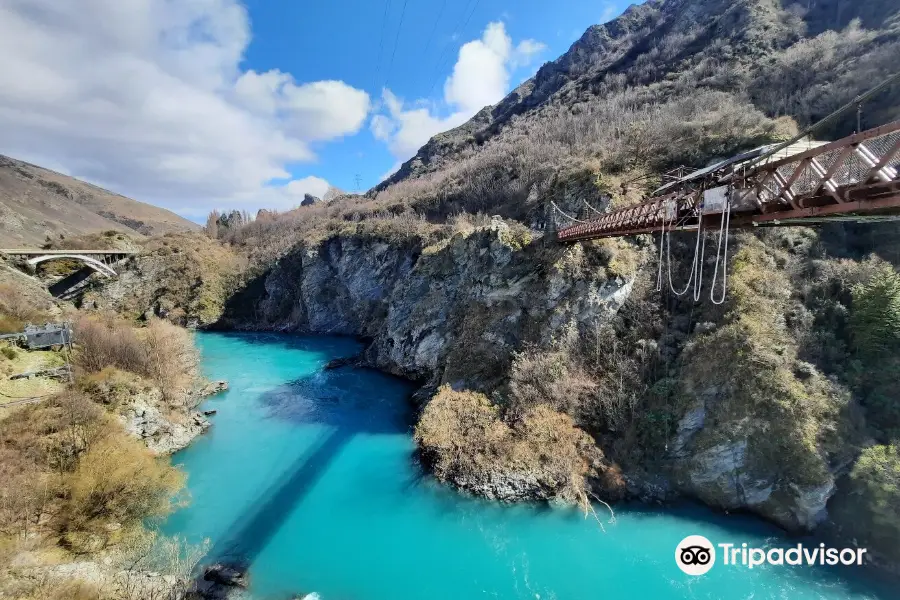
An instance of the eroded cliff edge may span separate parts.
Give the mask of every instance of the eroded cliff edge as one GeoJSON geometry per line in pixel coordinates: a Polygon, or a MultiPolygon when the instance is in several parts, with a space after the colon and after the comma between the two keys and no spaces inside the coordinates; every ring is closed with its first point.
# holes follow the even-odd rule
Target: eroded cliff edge
{"type": "MultiPolygon", "coordinates": [[[[602,497],[636,496],[649,501],[688,495],[720,509],[752,511],[792,531],[810,531],[827,518],[827,506],[862,437],[845,415],[853,408],[848,394],[799,357],[800,349],[784,311],[803,310],[790,293],[790,281],[758,281],[760,271],[774,266],[775,251],[751,236],[737,242],[739,259],[747,268],[733,275],[737,297],[721,308],[706,303],[688,310],[655,290],[656,273],[645,267],[655,252],[650,238],[563,247],[496,220],[488,225],[427,247],[415,236],[398,243],[366,235],[339,235],[312,246],[300,245],[229,300],[219,326],[227,328],[361,336],[369,340],[364,356],[366,364],[422,383],[418,401],[425,403],[441,385],[483,393],[513,421],[538,400],[567,415],[592,436],[601,457],[588,459],[587,480],[602,497]],[[758,300],[748,320],[739,313],[749,294],[758,300]],[[762,322],[772,330],[755,332],[762,322]]],[[[496,472],[489,485],[469,486],[473,491],[497,498],[521,498],[521,489],[496,472]]],[[[546,489],[531,495],[550,496],[546,489]]]]}

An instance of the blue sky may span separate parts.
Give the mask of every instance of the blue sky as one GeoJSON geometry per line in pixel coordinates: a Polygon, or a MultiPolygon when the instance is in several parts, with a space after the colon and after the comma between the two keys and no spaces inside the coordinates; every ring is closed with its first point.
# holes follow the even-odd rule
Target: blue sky
{"type": "MultiPolygon", "coordinates": [[[[521,0],[513,3],[508,0],[408,0],[404,11],[404,0],[354,0],[347,2],[295,3],[254,0],[247,3],[254,34],[245,58],[246,67],[258,70],[277,68],[292,73],[298,80],[340,79],[378,98],[383,85],[405,99],[427,99],[440,103],[437,109],[443,116],[451,111],[441,102],[444,80],[449,76],[461,45],[479,37],[489,22],[502,22],[513,41],[532,39],[547,45],[531,62],[511,71],[511,87],[530,77],[540,65],[561,55],[590,25],[606,21],[621,13],[626,4],[578,0],[521,0]],[[378,58],[383,21],[385,25],[380,66],[378,58]],[[395,41],[397,46],[392,67],[388,69],[395,41]],[[471,13],[467,27],[461,27],[471,13]]],[[[374,186],[398,161],[385,146],[366,130],[337,142],[327,142],[317,149],[319,164],[293,166],[292,171],[296,176],[317,175],[342,189],[354,192],[358,173],[364,190],[374,186]]]]}
{"type": "Polygon", "coordinates": [[[136,199],[166,207],[201,222],[210,209],[291,209],[307,192],[322,195],[330,184],[348,191],[370,188],[412,155],[432,135],[462,123],[484,106],[495,103],[544,63],[559,56],[591,25],[608,21],[622,12],[626,4],[580,0],[333,0],[327,3],[280,0],[86,0],[77,3],[54,0],[7,0],[0,7],[0,129],[0,152],[73,175],[136,199]]]}

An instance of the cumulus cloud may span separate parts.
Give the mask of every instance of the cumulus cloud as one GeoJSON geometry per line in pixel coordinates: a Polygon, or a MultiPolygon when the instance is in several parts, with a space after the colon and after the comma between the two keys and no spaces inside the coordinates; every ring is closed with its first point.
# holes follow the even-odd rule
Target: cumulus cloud
{"type": "Polygon", "coordinates": [[[330,187],[329,183],[324,179],[314,176],[307,177],[293,180],[284,187],[284,191],[291,200],[300,199],[307,193],[322,199],[330,187]]]}
{"type": "Polygon", "coordinates": [[[502,22],[493,22],[488,24],[480,39],[467,42],[460,48],[457,60],[444,85],[444,106],[434,106],[420,100],[409,105],[388,90],[383,91],[381,112],[371,119],[370,128],[374,136],[386,143],[394,156],[402,160],[410,157],[435,134],[461,125],[484,107],[494,104],[503,98],[509,90],[512,70],[530,64],[536,55],[547,48],[543,43],[529,39],[519,42],[515,47],[502,22]]]}
{"type": "Polygon", "coordinates": [[[389,90],[385,89],[382,97],[386,114],[377,114],[371,119],[370,128],[375,137],[387,143],[393,155],[400,157],[412,155],[435,134],[462,124],[472,115],[466,111],[457,111],[443,118],[434,116],[428,106],[406,107],[403,101],[397,97],[389,90]]]}
{"type": "Polygon", "coordinates": [[[370,109],[369,95],[340,81],[296,82],[290,73],[242,71],[239,65],[250,39],[249,19],[239,0],[89,0],[82,2],[61,2],[57,0],[3,0],[0,9],[0,103],[0,152],[42,164],[61,166],[71,174],[191,216],[201,215],[211,208],[268,206],[274,200],[288,207],[297,189],[322,195],[328,183],[314,176],[290,182],[289,166],[316,158],[309,144],[356,133],[363,126],[370,109]]]}

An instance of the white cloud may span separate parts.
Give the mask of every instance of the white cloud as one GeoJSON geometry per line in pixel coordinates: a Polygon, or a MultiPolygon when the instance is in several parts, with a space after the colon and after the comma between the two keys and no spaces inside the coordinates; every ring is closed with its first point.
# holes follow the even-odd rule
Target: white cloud
{"type": "MultiPolygon", "coordinates": [[[[266,206],[267,199],[284,197],[289,165],[316,158],[309,144],[353,134],[361,128],[369,111],[369,95],[340,81],[296,82],[290,74],[275,70],[262,73],[241,70],[240,63],[250,39],[249,19],[239,0],[85,0],[77,3],[54,0],[1,0],[0,5],[0,143],[0,152],[47,165],[59,165],[70,173],[139,199],[154,202],[193,216],[213,208],[266,206]]],[[[293,187],[322,190],[324,180],[307,176],[293,187]]]]}
{"type": "Polygon", "coordinates": [[[384,89],[383,94],[383,102],[388,114],[376,114],[370,123],[370,129],[376,138],[385,142],[396,157],[407,157],[413,154],[436,133],[461,125],[472,115],[465,111],[457,111],[444,118],[434,117],[428,107],[405,108],[403,101],[395,96],[390,90],[384,89]]]}
{"type": "Polygon", "coordinates": [[[451,74],[444,83],[444,110],[440,111],[430,103],[418,99],[409,106],[389,90],[384,90],[382,112],[374,116],[370,123],[370,129],[376,138],[385,142],[395,157],[402,160],[410,157],[435,134],[463,124],[485,106],[493,105],[505,96],[510,86],[510,74],[512,70],[529,64],[547,46],[534,40],[524,40],[514,46],[501,21],[488,24],[480,39],[468,42],[461,47],[451,74]],[[445,116],[436,116],[441,111],[445,116]]]}
{"type": "Polygon", "coordinates": [[[293,180],[284,187],[284,191],[289,197],[302,199],[304,195],[308,193],[321,199],[326,193],[330,186],[328,182],[321,178],[313,176],[309,176],[302,179],[293,180]]]}
{"type": "Polygon", "coordinates": [[[543,43],[530,39],[526,39],[519,43],[516,47],[512,56],[511,63],[513,67],[528,66],[533,61],[534,57],[546,50],[547,46],[543,43]]]}

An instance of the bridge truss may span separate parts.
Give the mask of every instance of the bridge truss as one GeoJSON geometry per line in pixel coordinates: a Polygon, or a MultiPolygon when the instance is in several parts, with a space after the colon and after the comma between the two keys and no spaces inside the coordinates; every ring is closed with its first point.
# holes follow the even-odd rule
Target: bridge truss
{"type": "Polygon", "coordinates": [[[695,230],[709,226],[743,227],[764,226],[807,225],[834,220],[883,220],[900,218],[900,120],[828,143],[795,144],[773,152],[771,146],[759,148],[679,178],[657,189],[650,198],[636,205],[601,214],[583,221],[567,217],[578,222],[557,231],[559,241],[569,243],[582,240],[675,230],[695,230]]]}

